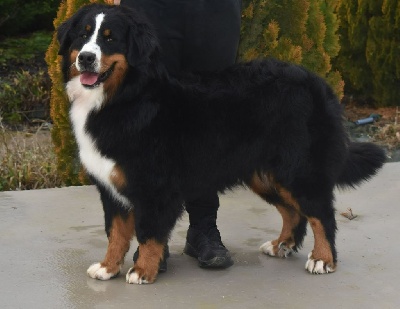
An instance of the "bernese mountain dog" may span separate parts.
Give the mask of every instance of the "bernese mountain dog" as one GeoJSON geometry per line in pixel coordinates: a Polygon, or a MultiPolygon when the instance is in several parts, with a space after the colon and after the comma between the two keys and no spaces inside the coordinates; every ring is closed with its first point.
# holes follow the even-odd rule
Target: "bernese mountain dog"
{"type": "Polygon", "coordinates": [[[142,12],[124,7],[93,4],[82,8],[58,28],[59,53],[62,57],[62,68],[67,93],[71,104],[70,117],[78,146],[81,162],[99,190],[105,215],[105,228],[109,242],[107,252],[102,262],[91,265],[87,271],[90,277],[105,281],[119,274],[132,237],[136,235],[139,245],[139,257],[126,275],[126,282],[139,284],[155,282],[159,264],[172,229],[184,210],[184,200],[192,200],[211,192],[220,192],[240,186],[247,186],[263,199],[277,208],[283,219],[282,231],[278,237],[261,245],[261,250],[269,256],[285,257],[301,247],[309,222],[316,240],[305,266],[308,272],[318,274],[335,272],[337,265],[337,253],[335,249],[336,223],[334,205],[334,187],[353,187],[375,175],[386,159],[384,151],[372,143],[352,143],[345,132],[341,107],[332,90],[323,79],[299,66],[271,59],[242,63],[217,72],[171,76],[162,64],[157,36],[142,12]]]}

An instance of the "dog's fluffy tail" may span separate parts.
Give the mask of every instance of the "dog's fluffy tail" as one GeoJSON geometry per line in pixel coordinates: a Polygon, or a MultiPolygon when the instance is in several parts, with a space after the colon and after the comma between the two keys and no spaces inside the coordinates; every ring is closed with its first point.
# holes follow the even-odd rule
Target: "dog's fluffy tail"
{"type": "Polygon", "coordinates": [[[384,150],[378,146],[371,143],[352,143],[349,144],[347,160],[341,174],[337,180],[336,185],[341,188],[349,187],[353,188],[363,182],[368,180],[377,173],[377,172],[382,166],[386,160],[386,155],[384,150]]]}

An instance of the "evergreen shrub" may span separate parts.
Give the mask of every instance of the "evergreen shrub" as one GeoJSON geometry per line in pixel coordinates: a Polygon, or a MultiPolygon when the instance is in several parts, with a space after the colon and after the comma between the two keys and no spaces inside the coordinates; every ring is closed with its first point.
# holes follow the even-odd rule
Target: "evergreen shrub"
{"type": "Polygon", "coordinates": [[[336,16],[335,9],[340,0],[243,0],[242,26],[241,41],[239,47],[239,59],[245,61],[261,57],[271,56],[281,60],[288,61],[301,65],[327,79],[339,97],[343,96],[344,83],[339,72],[332,69],[331,60],[338,54],[340,47],[337,32],[339,23],[336,16]]]}
{"type": "Polygon", "coordinates": [[[10,36],[38,30],[51,30],[52,21],[56,14],[57,8],[61,0],[2,0],[0,3],[0,36],[10,36]]]}
{"type": "Polygon", "coordinates": [[[340,29],[339,29],[341,49],[338,56],[335,60],[335,66],[342,72],[346,85],[346,94],[354,95],[355,99],[371,102],[377,107],[390,106],[399,106],[400,99],[400,2],[396,0],[341,0],[337,12],[340,22],[340,29]]]}

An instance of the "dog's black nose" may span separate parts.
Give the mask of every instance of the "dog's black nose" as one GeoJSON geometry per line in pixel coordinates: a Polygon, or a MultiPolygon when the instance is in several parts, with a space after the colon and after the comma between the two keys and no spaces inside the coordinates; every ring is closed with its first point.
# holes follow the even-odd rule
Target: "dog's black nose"
{"type": "Polygon", "coordinates": [[[91,66],[94,62],[96,58],[96,56],[94,53],[88,52],[81,52],[78,57],[78,63],[84,67],[86,67],[91,66]]]}

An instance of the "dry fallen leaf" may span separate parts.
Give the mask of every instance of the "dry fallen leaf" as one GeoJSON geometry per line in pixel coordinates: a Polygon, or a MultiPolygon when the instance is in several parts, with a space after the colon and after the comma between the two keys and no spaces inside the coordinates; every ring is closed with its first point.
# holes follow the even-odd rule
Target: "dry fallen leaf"
{"type": "Polygon", "coordinates": [[[350,220],[352,220],[356,218],[357,216],[358,215],[354,215],[351,208],[348,208],[346,212],[341,213],[341,215],[349,219],[350,220]]]}

